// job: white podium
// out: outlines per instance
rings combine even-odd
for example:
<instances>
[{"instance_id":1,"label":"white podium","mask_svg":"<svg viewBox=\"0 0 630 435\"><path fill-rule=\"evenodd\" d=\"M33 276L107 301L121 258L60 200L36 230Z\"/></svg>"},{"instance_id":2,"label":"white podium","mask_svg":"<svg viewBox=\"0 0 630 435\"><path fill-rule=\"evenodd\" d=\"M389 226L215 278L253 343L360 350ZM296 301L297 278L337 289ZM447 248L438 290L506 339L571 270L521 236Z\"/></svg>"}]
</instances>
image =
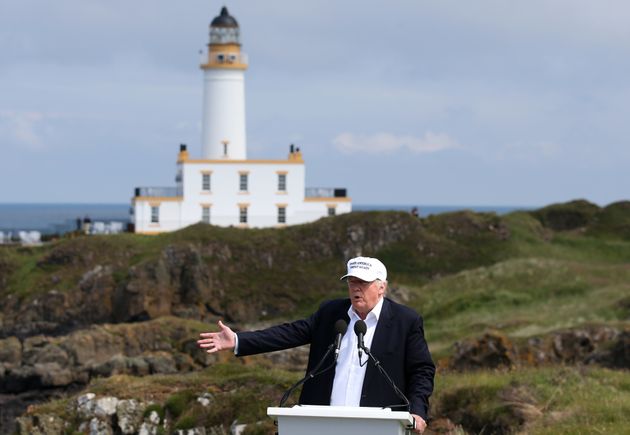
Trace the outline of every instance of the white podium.
<instances>
[{"instance_id":1,"label":"white podium","mask_svg":"<svg viewBox=\"0 0 630 435\"><path fill-rule=\"evenodd\" d=\"M339 434L346 435L403 435L410 433L407 428L413 425L413 418L408 412L394 411L388 408L356 407L297 405L291 408L268 407L267 414L278 419L278 435L335 435Z\"/></svg>"}]
</instances>

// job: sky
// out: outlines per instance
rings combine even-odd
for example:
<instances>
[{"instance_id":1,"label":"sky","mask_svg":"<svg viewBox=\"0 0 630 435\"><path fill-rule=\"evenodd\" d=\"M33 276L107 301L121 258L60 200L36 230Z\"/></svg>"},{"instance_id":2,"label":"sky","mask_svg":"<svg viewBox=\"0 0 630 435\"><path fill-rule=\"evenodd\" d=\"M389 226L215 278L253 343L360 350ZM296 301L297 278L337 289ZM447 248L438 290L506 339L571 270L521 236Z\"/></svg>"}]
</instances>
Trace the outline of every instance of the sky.
<instances>
[{"instance_id":1,"label":"sky","mask_svg":"<svg viewBox=\"0 0 630 435\"><path fill-rule=\"evenodd\" d=\"M624 0L534 0L515 2L500 0L455 1L449 0L330 1L276 0L174 1L158 0L1 0L0 5L0 203L128 203L137 186L173 186L179 143L187 144L192 158L200 158L202 83L199 52L209 43L208 26L224 4L240 24L242 48L250 60L245 80L248 158L285 159L291 143L302 148L308 187L345 187L355 204L540 206L582 198L601 205L630 198L630 2Z\"/></svg>"}]
</instances>

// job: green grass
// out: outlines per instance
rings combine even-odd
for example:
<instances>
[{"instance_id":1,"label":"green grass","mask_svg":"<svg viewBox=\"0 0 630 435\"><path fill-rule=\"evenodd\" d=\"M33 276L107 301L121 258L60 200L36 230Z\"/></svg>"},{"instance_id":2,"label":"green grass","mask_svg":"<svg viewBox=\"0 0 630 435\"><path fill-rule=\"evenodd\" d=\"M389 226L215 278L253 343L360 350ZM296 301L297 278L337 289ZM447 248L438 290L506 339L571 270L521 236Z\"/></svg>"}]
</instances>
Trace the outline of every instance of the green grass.
<instances>
[{"instance_id":1,"label":"green grass","mask_svg":"<svg viewBox=\"0 0 630 435\"><path fill-rule=\"evenodd\" d=\"M511 233L509 253L508 257L538 257L562 259L591 262L610 263L626 263L630 261L630 240L619 237L613 238L596 236L587 231L581 231L555 232L542 226L540 222L526 212L516 212L507 215L503 218Z\"/></svg>"},{"instance_id":2,"label":"green grass","mask_svg":"<svg viewBox=\"0 0 630 435\"><path fill-rule=\"evenodd\" d=\"M77 291L80 278L96 264L110 267L115 285L126 285L131 267L153 270L169 255L185 259L186 268L170 270L182 291L188 289L188 277L198 272L212 280L219 309L237 321L294 319L309 315L324 299L346 296L346 286L338 281L348 255L358 253L381 258L387 265L392 286L405 287L411 300L407 303L423 314L428 342L436 360L451 356L454 343L496 329L515 342L565 329L601 324L624 329L630 327L630 206L626 201L601 209L580 201L542 209L540 213L517 212L504 216L458 212L418 220L405 213L383 212L354 213L278 230L241 230L200 225L160 236L125 235L63 240L35 249L0 248L0 292L29 298L47 290ZM519 431L533 434L630 433L625 424L630 411L630 377L627 372L595 368L546 367L520 369L516 371L439 372L433 402L434 417L446 416L472 433L503 433ZM140 378L121 376L94 380L86 391L154 402L171 415L173 424L183 428L199 425L228 427L235 418L241 422L265 422L249 428L249 433L273 433L265 412L301 374L270 369L268 361L221 355L224 362L203 371L176 376L157 375ZM151 321L178 333L164 336L178 350L202 331L216 328L193 320L162 318ZM37 407L72 419L65 400ZM213 395L216 404L209 409L200 408L194 397L206 391ZM106 327L111 334L126 334L128 325L111 325Z\"/></svg>"},{"instance_id":3,"label":"green grass","mask_svg":"<svg viewBox=\"0 0 630 435\"><path fill-rule=\"evenodd\" d=\"M630 413L630 383L627 372L595 368L548 367L499 372L495 371L476 372L472 374L445 373L436 378L436 392L433 400L432 417L447 417L474 433L492 433L507 433L496 429L502 428L512 432L520 431L530 434L584 434L603 433L630 434L627 417Z\"/></svg>"},{"instance_id":4,"label":"green grass","mask_svg":"<svg viewBox=\"0 0 630 435\"><path fill-rule=\"evenodd\" d=\"M35 257L31 256L30 257L22 258L19 265L12 274L8 282L8 287L13 295L15 295L20 298L28 295L31 289L35 288L38 278L41 274L37 272L36 266L37 260Z\"/></svg>"},{"instance_id":5,"label":"green grass","mask_svg":"<svg viewBox=\"0 0 630 435\"><path fill-rule=\"evenodd\" d=\"M572 327L593 323L621 322L628 319L628 310L620 308L620 303L630 291L630 268L620 264L593 264L542 258L508 260L491 266L461 272L435 281L424 286L412 289L411 305L424 315L426 333L431 348L438 358L448 355L455 341L478 335L489 329L497 329L516 337L526 337L543 334L556 329Z\"/></svg>"},{"instance_id":6,"label":"green grass","mask_svg":"<svg viewBox=\"0 0 630 435\"><path fill-rule=\"evenodd\" d=\"M345 289L336 278L343 272L344 262L349 252L381 257L387 265L392 282L419 288L451 275L493 266L513 259L534 258L610 265L630 263L630 240L585 235L579 232L552 232L530 213L518 212L505 216L465 211L417 219L400 212L361 212L283 229L244 230L197 225L176 232L153 236L129 234L92 237L83 236L60 240L39 248L25 250L3 249L0 258L0 284L5 279L4 294L12 293L28 299L53 289L72 292L78 291L82 277L98 264L110 271L112 285L124 286L135 276L128 273L131 267L152 271L164 267L165 258L178 258L174 265L183 269L166 269L165 273L179 273L181 281L196 276L210 277L213 288L220 291L220 297L212 300L213 307L234 321L256 318L263 320L286 318L287 314L305 315L323 300L345 294ZM505 289L493 295L477 295L470 302L452 301L451 312L463 303L466 311L470 304L493 306L498 303L527 304L527 296ZM579 286L564 288L568 291L580 291Z\"/></svg>"},{"instance_id":7,"label":"green grass","mask_svg":"<svg viewBox=\"0 0 630 435\"><path fill-rule=\"evenodd\" d=\"M630 412L630 378L626 372L592 367L575 368L565 367L544 367L509 371L477 371L473 373L439 372L436 378L436 389L432 398L431 419L448 418L470 433L506 433L555 434L628 433L627 417ZM276 403L282 393L299 375L292 373L234 364L219 364L202 372L183 375L151 376L140 378L120 376L95 381L86 389L100 396L111 395L121 398L130 395L145 402L153 401L152 409L168 411L173 402L182 402L178 418L172 420L173 428L229 426L235 420L244 423L263 422L258 426L250 426L248 434L272 434L274 429L270 419L266 416L266 408ZM54 401L35 406L34 413L62 415L67 419L78 421L68 410L73 398ZM205 392L211 392L214 401L210 407L202 407L195 398Z\"/></svg>"},{"instance_id":8,"label":"green grass","mask_svg":"<svg viewBox=\"0 0 630 435\"><path fill-rule=\"evenodd\" d=\"M266 408L278 402L284 391L297 380L300 374L233 362L228 364L217 364L202 371L178 375L157 375L142 377L122 375L95 379L80 394L92 392L99 396L114 396L120 399L134 398L145 403L154 403L145 409L145 416L153 410L157 411L162 420L166 415L173 425L171 429L186 429L202 425L208 427L223 425L227 429L235 419L242 423L253 423L267 420ZM56 400L35 406L32 412L39 415L52 414L60 416L67 421L78 421L69 404L75 402L77 395L69 398ZM203 407L195 399L208 391L213 397L212 406ZM273 427L266 424L259 430L265 430ZM251 433L259 433L256 428L250 428Z\"/></svg>"}]
</instances>

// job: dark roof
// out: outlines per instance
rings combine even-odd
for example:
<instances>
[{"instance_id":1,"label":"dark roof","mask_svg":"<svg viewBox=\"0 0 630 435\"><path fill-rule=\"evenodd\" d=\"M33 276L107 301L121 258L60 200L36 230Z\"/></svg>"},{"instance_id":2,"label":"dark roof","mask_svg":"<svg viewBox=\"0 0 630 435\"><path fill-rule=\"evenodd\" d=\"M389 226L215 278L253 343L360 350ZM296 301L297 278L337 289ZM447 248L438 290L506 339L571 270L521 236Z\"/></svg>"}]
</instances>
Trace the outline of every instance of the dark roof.
<instances>
[{"instance_id":1,"label":"dark roof","mask_svg":"<svg viewBox=\"0 0 630 435\"><path fill-rule=\"evenodd\" d=\"M238 24L234 17L230 15L225 5L221 10L220 15L214 18L211 23L211 27L238 27Z\"/></svg>"}]
</instances>

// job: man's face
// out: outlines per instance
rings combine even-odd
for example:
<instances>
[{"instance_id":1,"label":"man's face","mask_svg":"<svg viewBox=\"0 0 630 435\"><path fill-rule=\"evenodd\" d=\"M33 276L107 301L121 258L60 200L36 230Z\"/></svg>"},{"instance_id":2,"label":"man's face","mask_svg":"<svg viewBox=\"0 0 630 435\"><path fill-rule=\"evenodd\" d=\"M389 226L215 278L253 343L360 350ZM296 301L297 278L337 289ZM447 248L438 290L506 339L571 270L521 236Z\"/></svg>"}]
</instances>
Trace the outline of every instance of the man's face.
<instances>
[{"instance_id":1,"label":"man's face","mask_svg":"<svg viewBox=\"0 0 630 435\"><path fill-rule=\"evenodd\" d=\"M347 281L349 292L349 296L354 310L364 319L367 314L374 308L385 291L385 283L381 281L377 280L371 282L367 282L355 277L348 277Z\"/></svg>"}]
</instances>

